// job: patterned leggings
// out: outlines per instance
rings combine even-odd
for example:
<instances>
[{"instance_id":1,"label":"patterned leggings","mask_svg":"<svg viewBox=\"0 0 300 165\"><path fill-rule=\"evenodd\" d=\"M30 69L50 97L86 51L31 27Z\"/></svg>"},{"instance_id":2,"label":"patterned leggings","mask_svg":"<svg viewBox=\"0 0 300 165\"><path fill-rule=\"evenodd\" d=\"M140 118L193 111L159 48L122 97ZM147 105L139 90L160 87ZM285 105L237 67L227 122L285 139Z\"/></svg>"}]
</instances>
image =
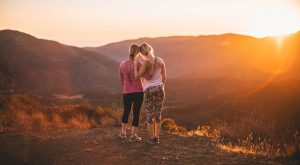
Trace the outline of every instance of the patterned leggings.
<instances>
[{"instance_id":1,"label":"patterned leggings","mask_svg":"<svg viewBox=\"0 0 300 165\"><path fill-rule=\"evenodd\" d=\"M150 87L145 91L145 96L144 100L145 100L144 104L146 112L147 118L147 122L151 124L153 123L153 115L156 122L159 123L161 122L161 115L162 107L164 100L165 93L164 92L163 85L158 86Z\"/></svg>"}]
</instances>

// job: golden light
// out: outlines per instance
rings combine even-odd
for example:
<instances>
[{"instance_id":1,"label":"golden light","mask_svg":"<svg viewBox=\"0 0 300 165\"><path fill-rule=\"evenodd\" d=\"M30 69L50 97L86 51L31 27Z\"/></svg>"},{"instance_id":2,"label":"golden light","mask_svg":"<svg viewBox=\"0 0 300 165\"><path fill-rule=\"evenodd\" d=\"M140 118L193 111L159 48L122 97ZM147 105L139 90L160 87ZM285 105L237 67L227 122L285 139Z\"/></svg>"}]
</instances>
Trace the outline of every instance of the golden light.
<instances>
[{"instance_id":1,"label":"golden light","mask_svg":"<svg viewBox=\"0 0 300 165\"><path fill-rule=\"evenodd\" d=\"M284 35L275 36L273 37L276 42L277 50L277 55L283 55L282 52L283 43L285 39L285 38L289 36L288 34L284 34Z\"/></svg>"},{"instance_id":2,"label":"golden light","mask_svg":"<svg viewBox=\"0 0 300 165\"><path fill-rule=\"evenodd\" d=\"M292 45L288 45L289 47L288 49L287 46L287 42L290 42L291 38L290 37L292 36L288 35L280 35L278 36L274 36L270 38L275 41L274 43L277 48L277 51L270 54L273 54L275 59L277 59L275 63L276 65L272 67L274 68L268 68L271 69L267 72L271 74L269 77L266 77L266 80L256 86L253 90L248 93L245 94L245 96L249 96L254 94L258 92L264 88L269 84L275 79L277 78L277 76L287 71L291 68L295 61L295 55L298 53L295 53L295 49Z\"/></svg>"},{"instance_id":3,"label":"golden light","mask_svg":"<svg viewBox=\"0 0 300 165\"><path fill-rule=\"evenodd\" d=\"M268 8L254 10L248 17L247 23L250 33L258 37L263 37L273 35L281 35L286 34L293 33L299 30L300 28L299 15L300 15L298 11L289 6L280 6L276 7Z\"/></svg>"}]
</instances>

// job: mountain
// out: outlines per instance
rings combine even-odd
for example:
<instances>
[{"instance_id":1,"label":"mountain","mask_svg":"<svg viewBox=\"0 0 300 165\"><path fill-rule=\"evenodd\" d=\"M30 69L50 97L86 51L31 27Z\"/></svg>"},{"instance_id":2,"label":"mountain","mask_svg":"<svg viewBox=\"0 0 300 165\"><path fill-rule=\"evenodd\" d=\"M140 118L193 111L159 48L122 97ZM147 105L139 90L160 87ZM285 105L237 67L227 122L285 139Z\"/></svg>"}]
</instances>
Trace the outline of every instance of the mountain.
<instances>
[{"instance_id":1,"label":"mountain","mask_svg":"<svg viewBox=\"0 0 300 165\"><path fill-rule=\"evenodd\" d=\"M114 60L121 61L127 57L129 47L131 43L139 43L146 42L153 46L156 55L161 57L164 59L167 66L169 78L177 78L183 76L186 78L214 78L224 76L229 76L237 78L260 79L272 75L282 60L283 56L278 56L276 39L272 38L264 38L260 39L242 35L232 34L224 34L222 35L214 35L191 37L193 36L178 37L141 38L134 40L128 40L110 44L94 48L88 48L86 49L91 50L108 55Z\"/></svg>"},{"instance_id":2,"label":"mountain","mask_svg":"<svg viewBox=\"0 0 300 165\"><path fill-rule=\"evenodd\" d=\"M127 57L129 46L133 43L141 43L145 42L150 44L154 49L156 55L162 57L166 64L168 80L171 80L195 83L205 79L221 81L230 86L230 82L242 82L247 84L246 81L259 85L264 82L276 79L299 79L299 54L300 32L282 38L274 36L275 37L256 38L248 36L235 34L231 34L213 35L193 37L193 36L146 38L142 38L134 40L129 40L108 44L100 47L90 48L85 48L96 52L108 55L107 56L120 62ZM182 84L176 84L178 89ZM241 89L240 84L235 89Z\"/></svg>"},{"instance_id":3,"label":"mountain","mask_svg":"<svg viewBox=\"0 0 300 165\"><path fill-rule=\"evenodd\" d=\"M230 34L199 36L183 36L148 38L141 38L134 40L128 40L109 44L99 47L85 48L105 55L120 62L127 57L129 46L133 43L140 44L144 42L149 43L154 49L156 55L162 57L166 63L167 75L165 111L165 115L175 119L180 123L191 128L214 119L222 114L226 115L237 109L251 111L255 109L262 112L273 113L294 122L299 120L295 117L299 112L300 104L296 101L300 99L300 32L285 37L275 36L260 38L256 38L248 36L235 34ZM300 122L295 123L300 129Z\"/></svg>"},{"instance_id":4,"label":"mountain","mask_svg":"<svg viewBox=\"0 0 300 165\"><path fill-rule=\"evenodd\" d=\"M11 91L18 93L27 93L39 96L51 96L55 94L70 95L82 95L86 98L92 98L96 100L105 100L108 104L120 99L121 88L118 78L118 70L119 62L127 58L129 46L133 43L139 43L146 42L153 46L156 55L162 57L165 61L167 69L167 83L166 88L165 115L174 119L185 126L196 126L201 122L207 122L225 113L238 109L252 110L256 109L266 112L273 112L282 117L288 115L287 119L291 121L299 121L297 117L300 107L299 101L300 95L300 62L299 50L300 32L282 38L278 37L255 38L248 36L231 34L200 36L144 38L123 41L94 48L81 48L64 45L54 41L39 39L24 33L4 29L0 34L0 92ZM295 124L300 127L300 122Z\"/></svg>"},{"instance_id":5,"label":"mountain","mask_svg":"<svg viewBox=\"0 0 300 165\"><path fill-rule=\"evenodd\" d=\"M25 93L45 96L50 96L54 94L71 95L76 94L101 93L112 94L120 91L120 86L118 78L118 68L119 64L115 61L102 54L93 52L80 48L61 44L55 41L40 39L30 35L21 32L9 30L2 30L0 33L0 89L2 92L14 90L17 93Z\"/></svg>"}]
</instances>

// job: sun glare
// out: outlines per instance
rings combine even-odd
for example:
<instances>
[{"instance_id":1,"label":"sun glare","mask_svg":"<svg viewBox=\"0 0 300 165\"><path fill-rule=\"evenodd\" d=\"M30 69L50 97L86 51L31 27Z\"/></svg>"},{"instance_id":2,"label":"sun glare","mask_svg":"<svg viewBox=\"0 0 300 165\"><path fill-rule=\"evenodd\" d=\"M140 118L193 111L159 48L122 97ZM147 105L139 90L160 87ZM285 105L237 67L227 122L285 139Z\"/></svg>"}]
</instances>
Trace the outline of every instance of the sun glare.
<instances>
[{"instance_id":1,"label":"sun glare","mask_svg":"<svg viewBox=\"0 0 300 165\"><path fill-rule=\"evenodd\" d=\"M291 7L285 6L280 6L282 7L253 11L249 17L248 23L249 31L253 34L258 37L263 37L273 35L280 35L292 33L298 31L300 27L299 20L299 14L295 9L294 11Z\"/></svg>"},{"instance_id":2,"label":"sun glare","mask_svg":"<svg viewBox=\"0 0 300 165\"><path fill-rule=\"evenodd\" d=\"M281 53L282 51L283 41L285 38L286 37L289 35L278 35L280 36L276 36L274 37L276 41L277 47L277 54L279 55L283 54Z\"/></svg>"}]
</instances>

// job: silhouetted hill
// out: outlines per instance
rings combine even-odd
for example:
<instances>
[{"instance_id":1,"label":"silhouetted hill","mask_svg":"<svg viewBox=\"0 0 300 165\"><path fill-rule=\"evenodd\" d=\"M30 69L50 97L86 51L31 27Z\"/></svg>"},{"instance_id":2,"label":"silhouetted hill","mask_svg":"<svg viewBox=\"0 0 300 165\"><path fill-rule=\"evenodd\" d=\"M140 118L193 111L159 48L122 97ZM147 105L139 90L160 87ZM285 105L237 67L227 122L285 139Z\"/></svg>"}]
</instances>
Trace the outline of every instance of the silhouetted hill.
<instances>
[{"instance_id":1,"label":"silhouetted hill","mask_svg":"<svg viewBox=\"0 0 300 165\"><path fill-rule=\"evenodd\" d=\"M118 68L119 62L127 57L130 44L146 42L152 45L157 56L163 57L166 63L168 78L166 88L166 115L175 119L181 124L187 126L196 126L200 123L204 123L237 109L244 109L249 110L258 109L264 112L275 112L278 117L284 117L278 114L286 113L287 118L299 128L300 124L297 120L297 114L300 106L298 102L300 96L299 65L299 46L300 32L287 36L281 40L275 37L255 38L248 36L232 34L215 35L191 37L177 36L173 37L143 38L118 42L95 48L88 48L84 49L63 45L54 41L42 40L26 34L14 31L6 30L0 32L0 49L1 55L0 64L0 87L2 91L13 89L22 93L30 93L40 95L45 94L50 95L54 93L65 94L84 94L91 97L105 99L109 102L114 102L108 94L121 93L118 77ZM119 94L114 98L120 98Z\"/></svg>"},{"instance_id":2,"label":"silhouetted hill","mask_svg":"<svg viewBox=\"0 0 300 165\"><path fill-rule=\"evenodd\" d=\"M128 53L128 48L131 43L139 43L146 42L152 45L155 51L155 54L164 58L168 69L168 78L175 78L183 76L185 78L214 78L224 76L228 76L238 78L257 79L261 79L272 74L281 61L281 57L277 55L276 40L267 38L259 39L248 36L233 34L225 34L221 35L214 35L191 37L170 37L148 38L142 38L135 40L128 40L110 44L100 47L87 49L93 50L107 55L114 59L120 61L127 57L123 55Z\"/></svg>"},{"instance_id":3,"label":"silhouetted hill","mask_svg":"<svg viewBox=\"0 0 300 165\"><path fill-rule=\"evenodd\" d=\"M9 30L2 30L0 33L0 90L3 92L9 90L13 90L19 93L26 93L40 95L64 94L67 95L75 94L104 93L112 94L120 91L120 87L118 79L118 68L119 64L105 56L100 54L76 47L64 45L54 41L39 39L30 35L21 32Z\"/></svg>"},{"instance_id":4,"label":"silhouetted hill","mask_svg":"<svg viewBox=\"0 0 300 165\"><path fill-rule=\"evenodd\" d=\"M233 34L214 35L202 36L183 36L148 38L142 38L134 40L129 40L108 44L100 47L87 49L102 53L118 61L122 61L128 53L128 48L131 43L141 43L146 42L153 46L156 55L161 57L165 60L168 78L166 88L166 109L165 114L170 117L176 119L179 123L192 128L200 124L206 123L221 116L225 113L230 113L235 114L230 110L239 109L244 109L250 111L254 109L259 109L259 111L273 113L280 117L284 116L292 122L296 122L296 115L299 111L300 106L297 102L300 97L300 83L299 79L300 75L300 45L300 32L282 38L273 36L275 37L256 38L248 36ZM300 123L297 122L297 127L300 128Z\"/></svg>"}]
</instances>

